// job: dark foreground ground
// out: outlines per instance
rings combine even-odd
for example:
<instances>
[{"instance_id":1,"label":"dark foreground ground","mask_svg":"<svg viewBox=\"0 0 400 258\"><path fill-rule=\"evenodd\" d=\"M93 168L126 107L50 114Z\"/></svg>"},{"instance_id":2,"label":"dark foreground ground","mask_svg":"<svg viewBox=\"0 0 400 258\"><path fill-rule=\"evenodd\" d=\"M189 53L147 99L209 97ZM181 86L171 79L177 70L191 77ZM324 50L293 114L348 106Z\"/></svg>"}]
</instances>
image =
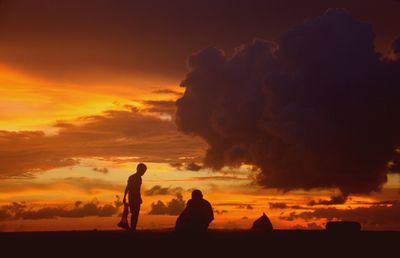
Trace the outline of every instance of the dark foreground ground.
<instances>
[{"instance_id":1,"label":"dark foreground ground","mask_svg":"<svg viewBox=\"0 0 400 258\"><path fill-rule=\"evenodd\" d=\"M144 231L133 234L122 231L83 231L61 232L38 232L0 233L0 257L118 257L122 258L129 257L216 257L342 257L400 257L400 232L371 232L365 231L349 234L331 234L324 231L290 231L278 230L268 234L263 234L246 231L220 231L210 232L202 236L185 236L177 235L173 232L158 232Z\"/></svg>"}]
</instances>

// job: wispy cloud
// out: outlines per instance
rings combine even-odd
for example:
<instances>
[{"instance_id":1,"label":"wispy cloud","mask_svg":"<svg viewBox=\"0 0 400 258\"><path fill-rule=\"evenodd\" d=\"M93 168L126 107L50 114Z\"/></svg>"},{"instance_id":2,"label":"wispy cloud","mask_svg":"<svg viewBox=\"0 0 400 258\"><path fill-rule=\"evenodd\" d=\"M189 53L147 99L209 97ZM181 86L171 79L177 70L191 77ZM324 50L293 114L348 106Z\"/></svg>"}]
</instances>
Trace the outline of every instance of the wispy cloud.
<instances>
[{"instance_id":1,"label":"wispy cloud","mask_svg":"<svg viewBox=\"0 0 400 258\"><path fill-rule=\"evenodd\" d=\"M58 133L54 135L48 135L40 131L24 131L18 132L0 131L0 177L26 176L36 172L44 171L55 168L75 165L79 163L79 158L88 157L98 157L109 158L122 156L127 157L140 157L140 161L162 162L175 160L179 162L179 157L186 156L202 156L201 149L203 144L200 140L180 134L172 121L164 121L155 117L144 115L136 109L132 109L123 111L109 110L100 115L83 117L73 121L62 121L54 125L58 129Z\"/></svg>"}]
</instances>

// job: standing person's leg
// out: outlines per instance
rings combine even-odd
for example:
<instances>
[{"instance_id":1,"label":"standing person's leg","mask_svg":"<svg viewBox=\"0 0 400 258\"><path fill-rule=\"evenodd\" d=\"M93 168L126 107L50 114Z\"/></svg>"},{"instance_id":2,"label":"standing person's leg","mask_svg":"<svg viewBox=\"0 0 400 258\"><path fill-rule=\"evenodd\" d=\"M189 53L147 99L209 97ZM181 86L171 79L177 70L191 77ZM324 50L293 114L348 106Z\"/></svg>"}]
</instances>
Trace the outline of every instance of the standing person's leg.
<instances>
[{"instance_id":1,"label":"standing person's leg","mask_svg":"<svg viewBox=\"0 0 400 258\"><path fill-rule=\"evenodd\" d=\"M131 206L131 230L134 231L136 230L140 208L140 204L134 204L132 205Z\"/></svg>"}]
</instances>

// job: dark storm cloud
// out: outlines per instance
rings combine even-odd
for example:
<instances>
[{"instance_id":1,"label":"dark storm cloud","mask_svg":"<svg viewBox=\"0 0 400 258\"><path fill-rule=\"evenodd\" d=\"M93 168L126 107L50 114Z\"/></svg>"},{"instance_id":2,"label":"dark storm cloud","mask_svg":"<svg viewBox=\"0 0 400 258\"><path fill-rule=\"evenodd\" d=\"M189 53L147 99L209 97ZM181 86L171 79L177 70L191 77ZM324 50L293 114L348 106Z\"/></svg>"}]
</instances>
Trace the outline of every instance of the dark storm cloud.
<instances>
[{"instance_id":1,"label":"dark storm cloud","mask_svg":"<svg viewBox=\"0 0 400 258\"><path fill-rule=\"evenodd\" d=\"M184 210L185 206L185 202L181 194L177 194L175 199L174 197L171 201L170 201L166 203L159 201L156 203L152 203L151 205L151 209L149 213L151 215L178 215Z\"/></svg>"},{"instance_id":2,"label":"dark storm cloud","mask_svg":"<svg viewBox=\"0 0 400 258\"><path fill-rule=\"evenodd\" d=\"M101 205L95 200L91 202L85 203L77 201L74 208L70 209L63 207L45 207L38 209L33 209L28 207L25 203L21 203L15 202L9 205L4 205L0 207L0 221L10 220L27 219L43 219L66 218L79 218L91 216L106 217L114 216L122 205L122 203L117 196L116 201L112 204L107 204Z\"/></svg>"},{"instance_id":3,"label":"dark storm cloud","mask_svg":"<svg viewBox=\"0 0 400 258\"><path fill-rule=\"evenodd\" d=\"M40 131L22 131L18 132L0 131L0 177L28 176L36 172L45 171L50 169L75 165L79 163L79 158L101 157L110 159L121 156L128 157L139 157L141 161L164 162L178 161L181 156L197 156L202 155L200 150L202 145L200 141L178 133L174 122L161 120L155 117L144 115L134 108L126 111L107 111L100 115L84 117L71 122L62 122L55 125L59 130L56 135L48 135Z\"/></svg>"},{"instance_id":4,"label":"dark storm cloud","mask_svg":"<svg viewBox=\"0 0 400 258\"><path fill-rule=\"evenodd\" d=\"M386 205L379 205L368 207L362 207L351 209L335 209L337 208L315 209L314 211L297 213L294 212L287 216L283 216L279 218L285 220L292 221L296 219L303 219L307 221L318 219L324 219L331 220L335 219L349 221L359 221L362 225L364 227L371 229L378 229L378 228L382 230L387 229L396 230L400 229L400 224L398 219L400 215L400 205L398 204L388 206Z\"/></svg>"},{"instance_id":5,"label":"dark storm cloud","mask_svg":"<svg viewBox=\"0 0 400 258\"><path fill-rule=\"evenodd\" d=\"M237 45L254 37L277 39L290 27L320 14L328 8L335 7L347 8L359 18L372 23L378 34L377 44L382 48L387 47L398 31L391 25L400 23L400 4L391 0L305 0L301 1L283 0L195 0L191 1L181 0L122 1L92 0L80 1L60 0L56 1L48 0L2 0L0 7L0 57L1 63L41 76L59 80L74 81L90 80L101 81L117 74L124 76L129 75L156 75L160 77L168 77L179 78L184 72L184 64L178 60L184 60L187 55L202 47L212 45L226 49L230 49Z\"/></svg>"},{"instance_id":6,"label":"dark storm cloud","mask_svg":"<svg viewBox=\"0 0 400 258\"><path fill-rule=\"evenodd\" d=\"M177 102L177 123L180 130L189 134L201 136L209 144L204 165L218 170L225 165L234 166L244 163L256 165L262 170L257 179L261 185L286 191L297 189L336 188L341 190L342 196L332 198L331 202L344 201L349 193L366 193L379 190L387 180L387 163L397 155L394 150L400 142L400 124L398 106L400 95L400 59L392 61L383 58L374 50L374 34L369 24L358 21L345 11L337 9L331 9L321 16L289 30L278 43L257 40L239 47L230 58L217 48L208 48L194 54L188 59L189 73L181 84L185 89L185 93Z\"/></svg>"}]
</instances>

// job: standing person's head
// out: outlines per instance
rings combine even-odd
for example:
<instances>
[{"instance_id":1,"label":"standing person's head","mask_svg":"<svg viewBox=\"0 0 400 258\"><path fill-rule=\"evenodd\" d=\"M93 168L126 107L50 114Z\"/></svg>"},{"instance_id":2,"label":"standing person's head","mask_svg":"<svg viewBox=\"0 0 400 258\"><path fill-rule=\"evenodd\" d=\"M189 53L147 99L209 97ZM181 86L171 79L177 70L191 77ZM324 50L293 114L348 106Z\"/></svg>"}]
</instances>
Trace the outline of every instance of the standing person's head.
<instances>
[{"instance_id":1,"label":"standing person's head","mask_svg":"<svg viewBox=\"0 0 400 258\"><path fill-rule=\"evenodd\" d=\"M192 199L194 200L198 200L203 199L203 195L201 191L196 189L197 190L193 190L192 193Z\"/></svg>"},{"instance_id":2,"label":"standing person's head","mask_svg":"<svg viewBox=\"0 0 400 258\"><path fill-rule=\"evenodd\" d=\"M144 175L147 169L147 166L143 163L139 163L137 166L137 173L142 176Z\"/></svg>"}]
</instances>

